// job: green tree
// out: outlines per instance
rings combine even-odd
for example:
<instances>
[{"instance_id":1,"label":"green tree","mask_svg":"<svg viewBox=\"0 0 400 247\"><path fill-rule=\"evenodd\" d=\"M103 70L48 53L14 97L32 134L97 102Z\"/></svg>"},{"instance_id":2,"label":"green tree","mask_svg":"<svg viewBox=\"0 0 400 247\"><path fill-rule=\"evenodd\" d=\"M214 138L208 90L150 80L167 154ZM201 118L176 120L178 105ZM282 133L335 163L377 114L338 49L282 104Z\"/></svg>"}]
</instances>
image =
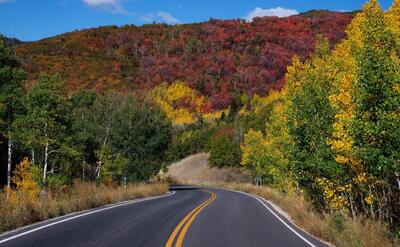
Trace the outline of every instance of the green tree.
<instances>
[{"instance_id":1,"label":"green tree","mask_svg":"<svg viewBox=\"0 0 400 247\"><path fill-rule=\"evenodd\" d=\"M88 108L86 113L87 117L82 124L87 128L88 133L88 137L93 139L93 143L95 148L96 165L93 176L97 179L101 177L102 167L104 165L108 148L111 144L110 143L112 137L114 125L117 123L117 112L121 107L123 103L125 96L114 92L109 92L102 96L98 96L91 107Z\"/></svg>"},{"instance_id":2,"label":"green tree","mask_svg":"<svg viewBox=\"0 0 400 247\"><path fill-rule=\"evenodd\" d=\"M376 0L372 0L364 7L364 12L366 19L361 27L362 33L362 40L364 44L357 58L357 62L359 67L359 78L355 86L355 102L356 108L355 115L351 130L353 137L356 154L362 161L368 173L392 186L397 186L396 179L400 169L400 117L399 113L400 105L400 93L399 89L400 77L400 73L399 59L396 53L394 36L385 19L384 14Z\"/></svg>"},{"instance_id":3,"label":"green tree","mask_svg":"<svg viewBox=\"0 0 400 247\"><path fill-rule=\"evenodd\" d=\"M295 58L292 66L288 68L287 83L284 89L286 95L287 103L286 112L288 124L288 131L293 141L290 164L297 181L314 204L321 209L325 207L324 199L322 195L321 189L318 185L317 178L321 176L330 179L341 177L342 172L340 167L335 161L334 153L329 146L328 141L332 135L332 125L334 120L335 112L330 103L328 97L333 89L331 68L326 64L330 54L328 42L321 38L313 56L309 61L301 63L299 59Z\"/></svg>"},{"instance_id":4,"label":"green tree","mask_svg":"<svg viewBox=\"0 0 400 247\"><path fill-rule=\"evenodd\" d=\"M219 129L214 135L210 137L206 145L206 150L210 152L209 162L211 166L219 167L230 166L232 167L240 165L241 153L240 144L235 137L234 129L228 125L229 126L224 126Z\"/></svg>"},{"instance_id":5,"label":"green tree","mask_svg":"<svg viewBox=\"0 0 400 247\"><path fill-rule=\"evenodd\" d=\"M25 108L26 114L20 116L16 119L14 128L19 130L18 137L28 147L34 150L37 149L43 152L43 180L45 183L49 168L49 159L52 158L51 167L51 172L55 171L57 163L59 170L63 165L65 168L66 157L74 156L75 151L71 146L71 141L69 107L69 103L67 97L67 92L57 76L42 75L39 79L37 84L31 89L23 99L23 103Z\"/></svg>"},{"instance_id":6,"label":"green tree","mask_svg":"<svg viewBox=\"0 0 400 247\"><path fill-rule=\"evenodd\" d=\"M89 108L88 126L90 126L90 132L94 138L95 145L97 148L97 165L95 175L97 178L112 177L121 179L121 174L131 181L138 181L147 179L151 176L156 174L162 167L164 155L171 140L172 125L166 118L163 112L153 104L141 101L131 96L111 92L97 97L92 107ZM114 174L110 174L110 167L117 167ZM125 160L130 160L127 165Z\"/></svg>"},{"instance_id":7,"label":"green tree","mask_svg":"<svg viewBox=\"0 0 400 247\"><path fill-rule=\"evenodd\" d=\"M92 107L98 95L94 92L86 91L82 90L75 94L70 100L72 107L72 122L73 144L78 151L77 163L80 164L79 170L77 169L74 171L76 175L80 174L83 180L92 178L90 173L87 172L92 169L91 164L95 164L96 158L95 151L98 147L96 144L95 139L93 135L90 130L93 123L89 121L90 115L89 109Z\"/></svg>"},{"instance_id":8,"label":"green tree","mask_svg":"<svg viewBox=\"0 0 400 247\"><path fill-rule=\"evenodd\" d=\"M1 137L8 140L8 155L7 178L7 186L10 187L11 177L11 172L13 144L12 124L15 119L16 115L22 111L22 104L21 100L24 94L23 87L23 82L25 78L25 73L19 60L11 54L11 52L5 47L2 36L0 36L0 133Z\"/></svg>"},{"instance_id":9,"label":"green tree","mask_svg":"<svg viewBox=\"0 0 400 247\"><path fill-rule=\"evenodd\" d=\"M131 96L126 96L121 106L116 111L116 120L112 133L111 146L114 151L121 154L126 158L130 160L127 170L127 176L129 180L138 181L145 180L152 176L157 174L162 167L164 155L171 141L172 137L171 133L172 129L171 122L167 120L165 115L161 110L153 104L148 102L142 102Z\"/></svg>"}]
</instances>

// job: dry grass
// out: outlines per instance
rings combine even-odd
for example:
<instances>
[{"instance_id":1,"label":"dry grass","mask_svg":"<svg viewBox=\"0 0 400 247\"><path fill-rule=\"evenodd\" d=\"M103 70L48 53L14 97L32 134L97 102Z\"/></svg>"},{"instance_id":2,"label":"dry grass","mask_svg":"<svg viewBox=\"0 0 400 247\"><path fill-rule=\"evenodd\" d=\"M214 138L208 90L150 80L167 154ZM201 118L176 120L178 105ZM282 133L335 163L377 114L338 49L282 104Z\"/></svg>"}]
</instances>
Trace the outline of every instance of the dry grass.
<instances>
[{"instance_id":1,"label":"dry grass","mask_svg":"<svg viewBox=\"0 0 400 247\"><path fill-rule=\"evenodd\" d=\"M210 155L206 153L200 153L198 154L192 155L184 159L169 166L168 172L165 175L173 181L179 181L179 183L186 184L214 183L221 182L238 182L236 183L251 182L251 177L243 173L240 169L236 168L224 168L208 167L208 160Z\"/></svg>"},{"instance_id":2,"label":"dry grass","mask_svg":"<svg viewBox=\"0 0 400 247\"><path fill-rule=\"evenodd\" d=\"M280 193L267 187L257 186L248 184L217 183L208 185L241 191L260 196L278 206L284 213L295 224L316 237L340 247L384 247L399 246L400 243L398 239L392 239L388 233L387 228L383 223L369 219L357 218L353 219L344 214L333 214L321 215L314 211L310 205L298 197L286 195Z\"/></svg>"},{"instance_id":3,"label":"dry grass","mask_svg":"<svg viewBox=\"0 0 400 247\"><path fill-rule=\"evenodd\" d=\"M109 204L132 199L144 197L165 194L168 190L168 184L134 184L127 186L127 188L113 186L97 185L94 183L76 183L69 191L61 193L44 192L36 199L30 200L21 195L9 201L4 193L0 194L0 233L6 231L36 222L78 211L84 210Z\"/></svg>"}]
</instances>

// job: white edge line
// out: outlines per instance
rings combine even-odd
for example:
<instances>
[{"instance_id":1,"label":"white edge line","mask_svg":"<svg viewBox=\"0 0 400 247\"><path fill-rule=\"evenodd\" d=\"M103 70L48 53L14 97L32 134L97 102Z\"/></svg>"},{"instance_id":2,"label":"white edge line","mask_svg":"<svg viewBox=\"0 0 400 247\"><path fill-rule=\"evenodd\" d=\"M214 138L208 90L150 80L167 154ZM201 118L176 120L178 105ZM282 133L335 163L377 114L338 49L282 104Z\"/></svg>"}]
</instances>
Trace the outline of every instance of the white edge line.
<instances>
[{"instance_id":1,"label":"white edge line","mask_svg":"<svg viewBox=\"0 0 400 247\"><path fill-rule=\"evenodd\" d=\"M258 201L282 223L290 230L294 233L311 247L318 247L312 243L304 237L289 225L279 216L264 203L260 198L256 196L242 191L222 189L223 190L239 193L249 196L257 200ZM221 188L216 188L219 189Z\"/></svg>"},{"instance_id":2,"label":"white edge line","mask_svg":"<svg viewBox=\"0 0 400 247\"><path fill-rule=\"evenodd\" d=\"M134 199L134 201L121 202L107 207L95 210L85 213L81 214L61 220L48 224L29 230L2 240L0 240L0 244L4 243L9 241L23 236L40 230L46 228L65 222L78 218L93 214L99 212L114 208L131 204L133 204L150 200L158 199L174 195L177 192L173 191L166 194L166 195L148 198L140 199Z\"/></svg>"}]
</instances>

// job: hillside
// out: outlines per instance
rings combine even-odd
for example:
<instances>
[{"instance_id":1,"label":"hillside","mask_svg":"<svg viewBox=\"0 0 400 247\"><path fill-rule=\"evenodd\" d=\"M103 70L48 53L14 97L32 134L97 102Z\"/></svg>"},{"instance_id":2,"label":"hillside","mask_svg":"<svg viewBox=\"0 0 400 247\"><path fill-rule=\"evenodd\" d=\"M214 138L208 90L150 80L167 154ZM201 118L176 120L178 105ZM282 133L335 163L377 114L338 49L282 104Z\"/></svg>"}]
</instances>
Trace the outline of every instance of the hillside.
<instances>
[{"instance_id":1,"label":"hillside","mask_svg":"<svg viewBox=\"0 0 400 247\"><path fill-rule=\"evenodd\" d=\"M0 39L2 39L6 47L9 47L22 44L25 43L15 38L11 38L3 36L4 37L0 37Z\"/></svg>"},{"instance_id":2,"label":"hillside","mask_svg":"<svg viewBox=\"0 0 400 247\"><path fill-rule=\"evenodd\" d=\"M209 159L210 155L206 153L201 153L189 156L184 159L170 165L166 174L164 174L166 177L172 179L172 181L177 182L183 184L213 184L221 182L232 182L243 183L252 181L250 176L242 171L236 167L222 167L224 168L210 167L209 164Z\"/></svg>"},{"instance_id":3,"label":"hillside","mask_svg":"<svg viewBox=\"0 0 400 247\"><path fill-rule=\"evenodd\" d=\"M283 18L271 17L257 18L251 23L240 20L211 20L203 23L169 26L164 24L120 27L112 26L83 30L67 33L35 42L30 42L19 45L16 54L23 59L31 85L40 73L59 73L71 90L86 88L101 92L110 88L127 91L151 88L163 81L170 82L180 79L184 81L207 97L208 105L215 109L225 108L229 105L234 89L251 94L264 94L271 88L280 89L284 82L284 74L294 54L304 58L313 51L316 35L321 34L329 39L333 45L345 37L344 29L352 19L353 14L322 11L312 11L302 15Z\"/></svg>"}]
</instances>

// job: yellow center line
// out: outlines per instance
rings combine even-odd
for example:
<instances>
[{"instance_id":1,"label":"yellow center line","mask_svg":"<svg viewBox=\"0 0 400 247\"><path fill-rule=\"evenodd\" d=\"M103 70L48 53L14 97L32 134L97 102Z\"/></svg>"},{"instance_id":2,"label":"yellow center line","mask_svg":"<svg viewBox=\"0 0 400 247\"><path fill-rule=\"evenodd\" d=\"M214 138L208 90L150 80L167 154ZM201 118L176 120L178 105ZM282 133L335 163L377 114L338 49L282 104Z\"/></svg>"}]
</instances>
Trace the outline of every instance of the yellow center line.
<instances>
[{"instance_id":1,"label":"yellow center line","mask_svg":"<svg viewBox=\"0 0 400 247\"><path fill-rule=\"evenodd\" d=\"M181 246L184 236L188 229L190 225L201 211L213 201L214 201L216 197L215 193L213 193L208 191L206 191L212 195L205 201L199 205L188 214L187 214L181 222L177 225L167 241L165 247L172 247L175 239L177 235L183 226L184 226L185 232L180 234L178 240L181 238L181 242L179 246ZM174 246L178 246L178 242L177 244ZM189 223L187 224L185 226L185 223Z\"/></svg>"},{"instance_id":2,"label":"yellow center line","mask_svg":"<svg viewBox=\"0 0 400 247\"><path fill-rule=\"evenodd\" d=\"M190 226L198 215L199 215L201 211L213 202L216 198L216 194L212 192L211 191L212 197L210 201L209 201L196 211L187 222L180 233L177 240L176 247L181 247L183 242L184 237Z\"/></svg>"}]
</instances>

